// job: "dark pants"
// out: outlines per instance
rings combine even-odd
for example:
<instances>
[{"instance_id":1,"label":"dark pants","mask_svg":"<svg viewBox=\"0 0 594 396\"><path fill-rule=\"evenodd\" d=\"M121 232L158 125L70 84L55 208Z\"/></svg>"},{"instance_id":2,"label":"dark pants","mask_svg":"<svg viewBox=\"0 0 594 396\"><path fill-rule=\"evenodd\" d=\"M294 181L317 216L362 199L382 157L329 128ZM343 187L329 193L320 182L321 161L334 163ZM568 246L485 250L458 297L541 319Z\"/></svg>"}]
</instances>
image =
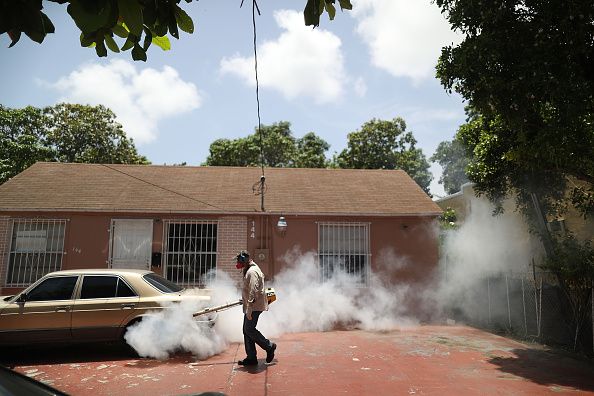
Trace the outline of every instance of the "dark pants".
<instances>
[{"instance_id":1,"label":"dark pants","mask_svg":"<svg viewBox=\"0 0 594 396\"><path fill-rule=\"evenodd\" d=\"M268 351L272 347L272 343L261 334L256 328L257 323L260 315L263 311L252 311L252 319L248 320L247 316L244 314L243 328L245 351L246 351L247 359L256 360L257 358L256 344L262 348L263 350Z\"/></svg>"}]
</instances>

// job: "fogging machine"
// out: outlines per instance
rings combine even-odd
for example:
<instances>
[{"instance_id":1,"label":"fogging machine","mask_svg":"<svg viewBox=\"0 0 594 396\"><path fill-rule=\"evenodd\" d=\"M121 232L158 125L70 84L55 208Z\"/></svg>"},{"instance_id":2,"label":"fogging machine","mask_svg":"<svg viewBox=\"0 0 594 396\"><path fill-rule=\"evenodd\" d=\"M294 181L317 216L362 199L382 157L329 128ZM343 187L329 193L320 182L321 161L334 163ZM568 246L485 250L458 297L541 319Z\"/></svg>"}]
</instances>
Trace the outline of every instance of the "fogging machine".
<instances>
[{"instance_id":1,"label":"fogging machine","mask_svg":"<svg viewBox=\"0 0 594 396\"><path fill-rule=\"evenodd\" d=\"M213 307L209 307L197 312L193 313L193 317L197 317L206 314L219 312L239 305L243 305L243 299L236 300L237 301L217 306ZM270 304L276 300L276 296L274 288L266 288L265 293L268 304Z\"/></svg>"}]
</instances>

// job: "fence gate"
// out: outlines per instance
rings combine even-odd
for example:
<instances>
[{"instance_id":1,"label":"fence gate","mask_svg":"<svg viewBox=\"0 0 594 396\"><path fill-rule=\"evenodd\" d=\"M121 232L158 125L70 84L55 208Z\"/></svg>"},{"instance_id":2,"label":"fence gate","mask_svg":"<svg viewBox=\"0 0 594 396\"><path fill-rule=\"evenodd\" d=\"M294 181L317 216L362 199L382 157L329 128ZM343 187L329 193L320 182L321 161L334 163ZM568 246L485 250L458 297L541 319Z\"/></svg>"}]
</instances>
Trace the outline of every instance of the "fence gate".
<instances>
[{"instance_id":1,"label":"fence gate","mask_svg":"<svg viewBox=\"0 0 594 396\"><path fill-rule=\"evenodd\" d=\"M113 219L111 223L110 253L109 268L150 269L151 256L153 233L153 219Z\"/></svg>"}]
</instances>

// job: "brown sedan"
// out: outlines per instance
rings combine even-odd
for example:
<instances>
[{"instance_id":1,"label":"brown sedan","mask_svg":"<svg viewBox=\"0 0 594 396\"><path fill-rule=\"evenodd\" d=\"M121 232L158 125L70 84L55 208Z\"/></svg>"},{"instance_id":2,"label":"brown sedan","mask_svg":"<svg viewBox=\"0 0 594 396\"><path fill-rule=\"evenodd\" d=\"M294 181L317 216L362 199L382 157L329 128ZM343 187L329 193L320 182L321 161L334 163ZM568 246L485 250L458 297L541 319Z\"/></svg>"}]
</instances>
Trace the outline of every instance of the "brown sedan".
<instances>
[{"instance_id":1,"label":"brown sedan","mask_svg":"<svg viewBox=\"0 0 594 396\"><path fill-rule=\"evenodd\" d=\"M75 270L59 271L48 274L17 295L0 298L0 345L10 345L34 343L99 341L114 341L121 340L128 326L142 319L142 317L173 302L180 302L184 299L196 299L203 300L202 306L207 306L210 300L207 289L202 296L182 296L182 288L174 283L150 271L117 269L97 269L95 270Z\"/></svg>"}]
</instances>

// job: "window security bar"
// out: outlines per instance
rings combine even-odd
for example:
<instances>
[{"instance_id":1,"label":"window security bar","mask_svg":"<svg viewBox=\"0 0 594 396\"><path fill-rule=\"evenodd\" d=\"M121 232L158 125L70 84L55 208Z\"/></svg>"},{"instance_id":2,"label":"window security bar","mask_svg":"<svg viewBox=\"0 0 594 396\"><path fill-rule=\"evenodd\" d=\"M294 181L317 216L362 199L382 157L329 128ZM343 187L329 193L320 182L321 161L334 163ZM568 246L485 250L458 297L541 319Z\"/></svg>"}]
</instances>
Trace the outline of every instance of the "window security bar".
<instances>
[{"instance_id":1,"label":"window security bar","mask_svg":"<svg viewBox=\"0 0 594 396\"><path fill-rule=\"evenodd\" d=\"M216 268L217 258L218 221L191 220L164 220L164 238L164 271L166 278L186 287L203 287L210 281L208 277L213 276Z\"/></svg>"},{"instance_id":2,"label":"window security bar","mask_svg":"<svg viewBox=\"0 0 594 396\"><path fill-rule=\"evenodd\" d=\"M318 256L321 281L326 281L332 278L336 272L343 272L357 277L360 285L366 285L369 279L370 264L369 223L347 222L320 222L318 225Z\"/></svg>"},{"instance_id":3,"label":"window security bar","mask_svg":"<svg viewBox=\"0 0 594 396\"><path fill-rule=\"evenodd\" d=\"M8 264L5 285L9 287L26 287L48 273L62 269L66 223L66 219L32 219L13 219Z\"/></svg>"}]
</instances>

